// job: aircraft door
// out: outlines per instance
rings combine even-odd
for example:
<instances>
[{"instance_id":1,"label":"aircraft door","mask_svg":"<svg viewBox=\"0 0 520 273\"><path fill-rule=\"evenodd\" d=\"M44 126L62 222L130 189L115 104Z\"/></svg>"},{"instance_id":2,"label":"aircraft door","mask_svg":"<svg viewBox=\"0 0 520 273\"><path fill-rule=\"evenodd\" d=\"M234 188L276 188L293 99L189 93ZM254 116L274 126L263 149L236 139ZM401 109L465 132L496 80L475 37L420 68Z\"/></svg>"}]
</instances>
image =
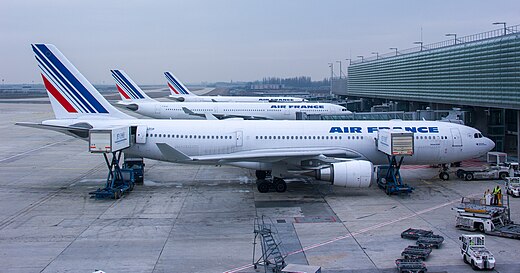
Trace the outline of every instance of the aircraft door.
<instances>
[{"instance_id":1,"label":"aircraft door","mask_svg":"<svg viewBox=\"0 0 520 273\"><path fill-rule=\"evenodd\" d=\"M237 131L236 134L236 146L238 147L242 147L243 143L243 132L241 131Z\"/></svg>"},{"instance_id":2,"label":"aircraft door","mask_svg":"<svg viewBox=\"0 0 520 273\"><path fill-rule=\"evenodd\" d=\"M142 144L146 143L146 139L147 127L146 125L139 125L138 127L137 125L136 136L136 143L138 144Z\"/></svg>"},{"instance_id":3,"label":"aircraft door","mask_svg":"<svg viewBox=\"0 0 520 273\"><path fill-rule=\"evenodd\" d=\"M451 128L450 131L451 131L452 141L452 147L462 147L462 139L460 131L458 128Z\"/></svg>"},{"instance_id":4,"label":"aircraft door","mask_svg":"<svg viewBox=\"0 0 520 273\"><path fill-rule=\"evenodd\" d=\"M161 105L160 104L156 104L155 107L155 114L161 114Z\"/></svg>"}]
</instances>

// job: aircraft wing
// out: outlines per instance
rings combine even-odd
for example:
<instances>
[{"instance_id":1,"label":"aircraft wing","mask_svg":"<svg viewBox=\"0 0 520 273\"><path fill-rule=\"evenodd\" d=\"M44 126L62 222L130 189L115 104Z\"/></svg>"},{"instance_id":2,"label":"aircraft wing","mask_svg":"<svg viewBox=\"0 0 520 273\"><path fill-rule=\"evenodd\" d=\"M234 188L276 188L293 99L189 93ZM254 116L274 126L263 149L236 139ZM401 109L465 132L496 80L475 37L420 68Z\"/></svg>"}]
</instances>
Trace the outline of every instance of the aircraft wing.
<instances>
[{"instance_id":1,"label":"aircraft wing","mask_svg":"<svg viewBox=\"0 0 520 273\"><path fill-rule=\"evenodd\" d=\"M251 161L258 162L276 162L285 160L296 159L302 160L312 158L319 158L321 161L332 162L338 161L333 158L352 159L361 159L363 156L353 151L344 148L336 147L306 148L308 147L296 148L266 149L259 149L247 151L243 151L234 153L202 156L188 156L175 148L165 143L157 143L158 148L166 159L170 161L183 162L189 163L188 162L193 161L223 164L231 162Z\"/></svg>"},{"instance_id":2,"label":"aircraft wing","mask_svg":"<svg viewBox=\"0 0 520 273\"><path fill-rule=\"evenodd\" d=\"M196 113L185 107L182 107L183 110L185 114L202 117L208 120L224 119L233 118L240 118L246 120L267 120L267 118L263 117L252 116L246 115L235 115L237 114L229 115L212 114L206 113L204 114L200 113Z\"/></svg>"}]
</instances>

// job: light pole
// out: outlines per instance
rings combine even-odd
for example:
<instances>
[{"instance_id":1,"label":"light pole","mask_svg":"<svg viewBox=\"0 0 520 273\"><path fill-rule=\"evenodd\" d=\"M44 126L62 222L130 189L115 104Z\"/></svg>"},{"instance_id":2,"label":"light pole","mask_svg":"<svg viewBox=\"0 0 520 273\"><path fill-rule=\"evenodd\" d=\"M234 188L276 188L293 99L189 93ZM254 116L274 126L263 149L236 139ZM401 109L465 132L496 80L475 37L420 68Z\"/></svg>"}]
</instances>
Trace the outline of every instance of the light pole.
<instances>
[{"instance_id":1,"label":"light pole","mask_svg":"<svg viewBox=\"0 0 520 273\"><path fill-rule=\"evenodd\" d=\"M361 61L364 62L364 56L360 55L356 57L361 58Z\"/></svg>"},{"instance_id":2,"label":"light pole","mask_svg":"<svg viewBox=\"0 0 520 273\"><path fill-rule=\"evenodd\" d=\"M342 62L340 61L335 61L339 63L339 69L340 67L339 75L339 79L341 79L342 73Z\"/></svg>"},{"instance_id":3,"label":"light pole","mask_svg":"<svg viewBox=\"0 0 520 273\"><path fill-rule=\"evenodd\" d=\"M394 47L388 49L393 50L395 50L395 56L399 55L398 54L398 48Z\"/></svg>"},{"instance_id":4,"label":"light pole","mask_svg":"<svg viewBox=\"0 0 520 273\"><path fill-rule=\"evenodd\" d=\"M456 46L457 42L457 34L453 33L449 33L444 35L448 37L451 36L455 37L454 38L454 43Z\"/></svg>"},{"instance_id":5,"label":"light pole","mask_svg":"<svg viewBox=\"0 0 520 273\"><path fill-rule=\"evenodd\" d=\"M494 22L493 25L501 25L499 24L503 25L504 32L503 36L504 35L508 34L506 32L507 28L506 27L506 22Z\"/></svg>"},{"instance_id":6,"label":"light pole","mask_svg":"<svg viewBox=\"0 0 520 273\"><path fill-rule=\"evenodd\" d=\"M332 84L334 72L333 71L334 67L333 69L333 63L328 63L330 68L331 68L331 72L330 83L330 95L332 95Z\"/></svg>"},{"instance_id":7,"label":"light pole","mask_svg":"<svg viewBox=\"0 0 520 273\"><path fill-rule=\"evenodd\" d=\"M413 43L416 44L420 44L420 51L424 50L423 49L423 42L421 41L417 41Z\"/></svg>"},{"instance_id":8,"label":"light pole","mask_svg":"<svg viewBox=\"0 0 520 273\"><path fill-rule=\"evenodd\" d=\"M376 60L379 59L379 53L377 52L373 52L370 54L375 54L376 56Z\"/></svg>"}]
</instances>

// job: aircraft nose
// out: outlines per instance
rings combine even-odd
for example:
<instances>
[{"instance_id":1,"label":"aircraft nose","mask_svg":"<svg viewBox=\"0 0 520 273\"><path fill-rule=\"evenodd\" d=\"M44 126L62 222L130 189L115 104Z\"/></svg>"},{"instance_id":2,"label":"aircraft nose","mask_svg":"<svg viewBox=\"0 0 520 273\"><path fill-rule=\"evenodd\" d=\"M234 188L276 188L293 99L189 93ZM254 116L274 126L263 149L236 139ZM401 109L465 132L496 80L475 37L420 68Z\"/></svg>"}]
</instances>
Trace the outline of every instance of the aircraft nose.
<instances>
[{"instance_id":1,"label":"aircraft nose","mask_svg":"<svg viewBox=\"0 0 520 273\"><path fill-rule=\"evenodd\" d=\"M486 137L483 138L484 143L481 143L485 145L482 145L485 150L485 152L488 152L494 149L495 145L495 143L490 139Z\"/></svg>"},{"instance_id":2,"label":"aircraft nose","mask_svg":"<svg viewBox=\"0 0 520 273\"><path fill-rule=\"evenodd\" d=\"M489 151L493 150L495 146L495 144L491 139L487 138L486 137L487 144L489 147Z\"/></svg>"}]
</instances>

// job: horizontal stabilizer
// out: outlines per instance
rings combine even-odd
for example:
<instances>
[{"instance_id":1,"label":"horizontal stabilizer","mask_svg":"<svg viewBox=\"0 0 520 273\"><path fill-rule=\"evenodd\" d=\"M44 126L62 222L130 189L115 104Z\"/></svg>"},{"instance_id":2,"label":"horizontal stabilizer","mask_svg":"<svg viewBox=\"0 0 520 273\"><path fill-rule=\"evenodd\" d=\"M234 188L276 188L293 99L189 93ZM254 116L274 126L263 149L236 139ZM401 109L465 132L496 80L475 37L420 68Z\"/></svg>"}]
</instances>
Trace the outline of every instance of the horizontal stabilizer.
<instances>
[{"instance_id":1,"label":"horizontal stabilizer","mask_svg":"<svg viewBox=\"0 0 520 273\"><path fill-rule=\"evenodd\" d=\"M33 128L44 129L64 133L71 136L80 138L87 139L89 134L89 130L93 127L87 123L80 123L73 125L67 126L53 125L38 123L22 122L18 122L14 124L16 125Z\"/></svg>"}]
</instances>

